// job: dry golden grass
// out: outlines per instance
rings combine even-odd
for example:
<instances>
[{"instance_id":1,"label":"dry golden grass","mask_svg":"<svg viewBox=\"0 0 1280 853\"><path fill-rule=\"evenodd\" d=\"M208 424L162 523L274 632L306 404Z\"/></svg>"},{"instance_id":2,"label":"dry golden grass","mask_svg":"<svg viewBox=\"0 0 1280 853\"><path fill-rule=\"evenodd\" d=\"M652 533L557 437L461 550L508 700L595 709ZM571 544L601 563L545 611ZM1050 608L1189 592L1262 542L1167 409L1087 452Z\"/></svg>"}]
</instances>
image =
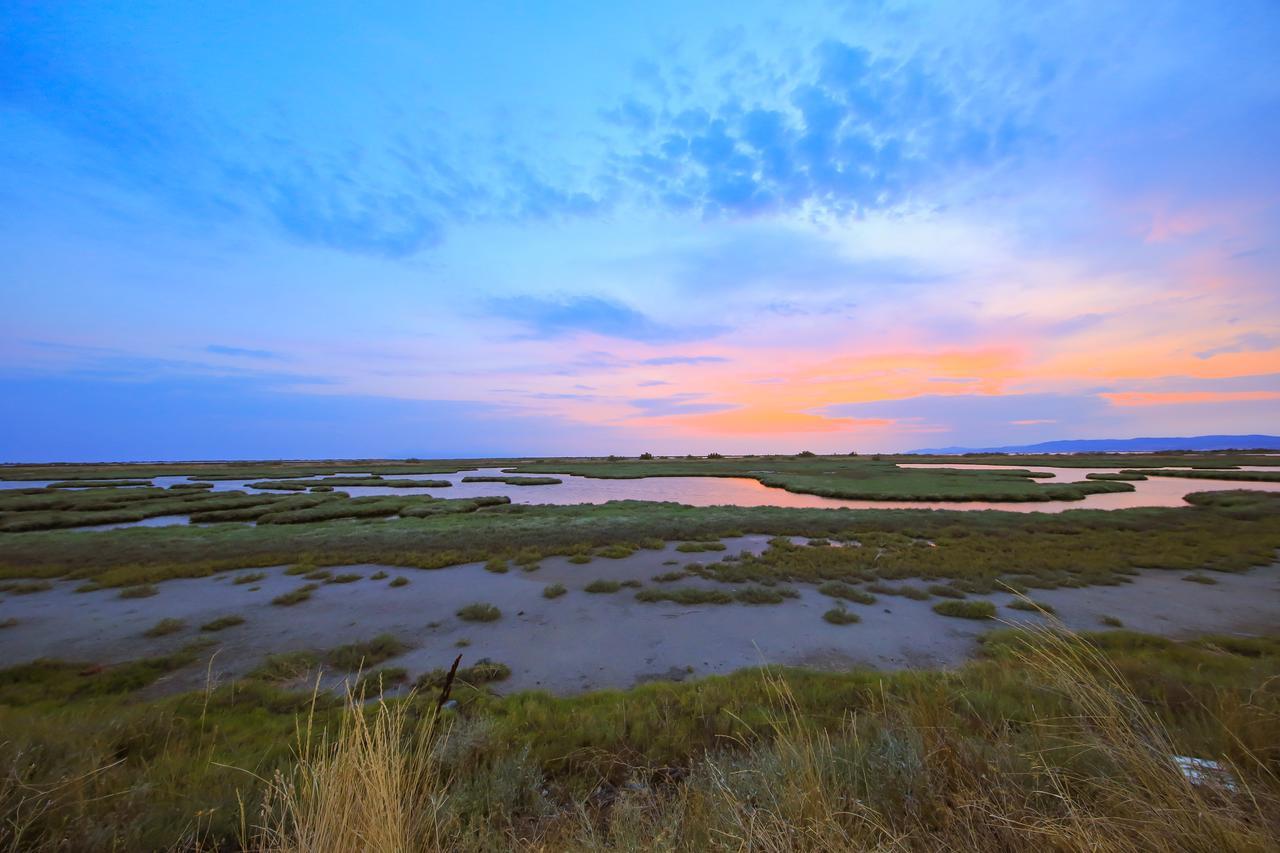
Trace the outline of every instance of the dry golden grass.
<instances>
[{"instance_id":1,"label":"dry golden grass","mask_svg":"<svg viewBox=\"0 0 1280 853\"><path fill-rule=\"evenodd\" d=\"M341 728L331 740L303 726L296 769L273 779L257 824L246 829L247 847L263 851L421 851L513 849L531 851L694 851L975 850L1122 853L1192 851L1266 851L1280 848L1280 790L1272 744L1251 744L1250 730L1274 732L1275 721L1247 695L1225 696L1204 718L1222 729L1229 783L1193 783L1173 763L1177 741L1100 650L1058 627L1028 631L1010 651L1038 688L1068 701L1069 713L1027 720L1023 752L1000 751L963 729L993 724L941 699L943 687L923 681L915 695L881 696L873 707L837 720L816 721L804 714L784 675L764 671L773 714L673 776L660 767L633 767L628 784L602 787L577 800L530 809L530 792L515 790L530 780L496 765L481 774L484 792L477 802L475 766L453 778L460 765L448 763L451 736L474 742L476 732L453 731L420 703L350 703Z\"/></svg>"}]
</instances>

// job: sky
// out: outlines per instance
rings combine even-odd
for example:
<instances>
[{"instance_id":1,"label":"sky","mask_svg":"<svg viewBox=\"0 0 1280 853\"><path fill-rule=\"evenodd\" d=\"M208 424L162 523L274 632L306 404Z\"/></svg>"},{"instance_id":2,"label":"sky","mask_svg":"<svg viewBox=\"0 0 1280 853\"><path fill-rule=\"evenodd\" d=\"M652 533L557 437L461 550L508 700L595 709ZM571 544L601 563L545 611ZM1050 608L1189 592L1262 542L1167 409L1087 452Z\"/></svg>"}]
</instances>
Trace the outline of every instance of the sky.
<instances>
[{"instance_id":1,"label":"sky","mask_svg":"<svg viewBox=\"0 0 1280 853\"><path fill-rule=\"evenodd\" d=\"M0 400L0 461L888 451L1083 438L1280 432L1280 6L1272 0L1128 3L1081 2L617 3L61 2L14 0L0 8Z\"/></svg>"}]
</instances>

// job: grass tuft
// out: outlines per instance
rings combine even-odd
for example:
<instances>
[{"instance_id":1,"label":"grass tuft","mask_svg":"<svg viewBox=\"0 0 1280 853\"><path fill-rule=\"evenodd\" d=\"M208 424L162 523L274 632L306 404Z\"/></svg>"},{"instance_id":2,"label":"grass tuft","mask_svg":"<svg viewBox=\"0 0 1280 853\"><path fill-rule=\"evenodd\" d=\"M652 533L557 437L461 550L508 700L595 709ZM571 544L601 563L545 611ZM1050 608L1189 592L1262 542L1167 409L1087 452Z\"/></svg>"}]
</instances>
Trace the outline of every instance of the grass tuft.
<instances>
[{"instance_id":1,"label":"grass tuft","mask_svg":"<svg viewBox=\"0 0 1280 853\"><path fill-rule=\"evenodd\" d=\"M183 620L175 618L166 618L161 620L143 633L143 636L150 638L156 638L169 635L180 631L186 626Z\"/></svg>"},{"instance_id":2,"label":"grass tuft","mask_svg":"<svg viewBox=\"0 0 1280 853\"><path fill-rule=\"evenodd\" d=\"M855 613L848 610L843 606L837 606L826 611L823 615L823 619L829 623L837 625L846 625L860 622L860 617Z\"/></svg>"},{"instance_id":3,"label":"grass tuft","mask_svg":"<svg viewBox=\"0 0 1280 853\"><path fill-rule=\"evenodd\" d=\"M312 594L321 585L314 583L309 583L276 597L272 599L271 604L279 606L292 606L305 601L311 598Z\"/></svg>"},{"instance_id":4,"label":"grass tuft","mask_svg":"<svg viewBox=\"0 0 1280 853\"><path fill-rule=\"evenodd\" d=\"M246 621L243 616L235 615L227 615L229 616L220 617L202 625L200 630L204 632L214 632L242 624Z\"/></svg>"},{"instance_id":5,"label":"grass tuft","mask_svg":"<svg viewBox=\"0 0 1280 853\"><path fill-rule=\"evenodd\" d=\"M457 610L456 615L465 621L480 622L490 622L495 621L501 617L501 612L496 606L486 603L474 603Z\"/></svg>"},{"instance_id":6,"label":"grass tuft","mask_svg":"<svg viewBox=\"0 0 1280 853\"><path fill-rule=\"evenodd\" d=\"M944 616L977 620L984 620L993 618L996 613L995 605L989 601L975 600L967 600L961 601L949 600L933 605L933 611Z\"/></svg>"}]
</instances>

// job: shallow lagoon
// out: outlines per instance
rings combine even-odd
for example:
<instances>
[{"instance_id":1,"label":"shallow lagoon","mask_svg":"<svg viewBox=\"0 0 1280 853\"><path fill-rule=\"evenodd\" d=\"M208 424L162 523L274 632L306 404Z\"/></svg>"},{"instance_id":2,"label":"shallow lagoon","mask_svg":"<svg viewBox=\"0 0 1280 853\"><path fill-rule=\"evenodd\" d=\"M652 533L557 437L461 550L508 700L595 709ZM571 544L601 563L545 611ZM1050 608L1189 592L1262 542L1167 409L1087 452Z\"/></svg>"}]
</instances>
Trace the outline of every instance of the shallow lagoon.
<instances>
[{"instance_id":1,"label":"shallow lagoon","mask_svg":"<svg viewBox=\"0 0 1280 853\"><path fill-rule=\"evenodd\" d=\"M640 479L607 479L555 474L563 482L556 485L514 485L498 482L462 483L467 476L501 476L507 468L477 468L449 474L395 474L395 480L446 480L454 484L450 487L413 489L378 486L338 487L353 497L411 494L453 499L500 495L520 504L596 504L619 500L673 502L693 506L771 506L791 508L927 509L966 511L995 510L1015 512L1060 512L1076 509L1123 509L1143 507L1171 507L1184 505L1187 493L1228 489L1280 491L1279 482L1241 481L1160 477L1131 482L1134 491L1088 495L1082 500L1025 502L844 500L790 492L744 477L648 477ZM1100 468L1069 468L1026 466L1029 470L1053 475L1038 482L1082 482L1088 474L1120 471L1122 467ZM186 516L176 515L76 529L89 531L138 526L161 526L186 523ZM212 481L212 491L285 494L280 491L249 488L261 479ZM902 468L1005 469L1018 466L948 463L904 463ZM154 485L165 488L199 479L183 476L153 477ZM48 484L42 481L0 481L0 489L41 487ZM369 472L351 471L330 476L366 476ZM1259 466L1242 466L1235 470L1276 470Z\"/></svg>"}]
</instances>

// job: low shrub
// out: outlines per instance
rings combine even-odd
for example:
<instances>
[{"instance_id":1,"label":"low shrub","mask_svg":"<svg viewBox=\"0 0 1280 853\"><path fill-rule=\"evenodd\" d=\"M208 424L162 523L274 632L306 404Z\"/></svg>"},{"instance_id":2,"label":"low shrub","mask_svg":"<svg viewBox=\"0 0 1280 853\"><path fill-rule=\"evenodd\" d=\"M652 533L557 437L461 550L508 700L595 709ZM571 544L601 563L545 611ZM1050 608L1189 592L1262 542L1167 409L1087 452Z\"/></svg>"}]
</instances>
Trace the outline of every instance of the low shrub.
<instances>
[{"instance_id":1,"label":"low shrub","mask_svg":"<svg viewBox=\"0 0 1280 853\"><path fill-rule=\"evenodd\" d=\"M143 636L150 638L156 638L169 635L177 632L181 630L185 627L185 621L175 618L166 618L161 620L144 632Z\"/></svg>"},{"instance_id":2,"label":"low shrub","mask_svg":"<svg viewBox=\"0 0 1280 853\"><path fill-rule=\"evenodd\" d=\"M500 618L501 612L496 606L486 603L473 603L460 609L455 613L458 617L466 621L479 622L491 622Z\"/></svg>"},{"instance_id":3,"label":"low shrub","mask_svg":"<svg viewBox=\"0 0 1280 853\"><path fill-rule=\"evenodd\" d=\"M994 618L996 611L995 605L988 601L976 600L949 600L933 605L933 611L941 615L952 617L979 620L984 620Z\"/></svg>"},{"instance_id":4,"label":"low shrub","mask_svg":"<svg viewBox=\"0 0 1280 853\"><path fill-rule=\"evenodd\" d=\"M237 615L227 615L229 616L220 617L202 625L200 630L204 632L214 632L245 623L244 617Z\"/></svg>"},{"instance_id":5,"label":"low shrub","mask_svg":"<svg viewBox=\"0 0 1280 853\"><path fill-rule=\"evenodd\" d=\"M839 606L828 610L823 615L823 619L829 623L836 625L845 625L860 622L860 617L842 606Z\"/></svg>"}]
</instances>

